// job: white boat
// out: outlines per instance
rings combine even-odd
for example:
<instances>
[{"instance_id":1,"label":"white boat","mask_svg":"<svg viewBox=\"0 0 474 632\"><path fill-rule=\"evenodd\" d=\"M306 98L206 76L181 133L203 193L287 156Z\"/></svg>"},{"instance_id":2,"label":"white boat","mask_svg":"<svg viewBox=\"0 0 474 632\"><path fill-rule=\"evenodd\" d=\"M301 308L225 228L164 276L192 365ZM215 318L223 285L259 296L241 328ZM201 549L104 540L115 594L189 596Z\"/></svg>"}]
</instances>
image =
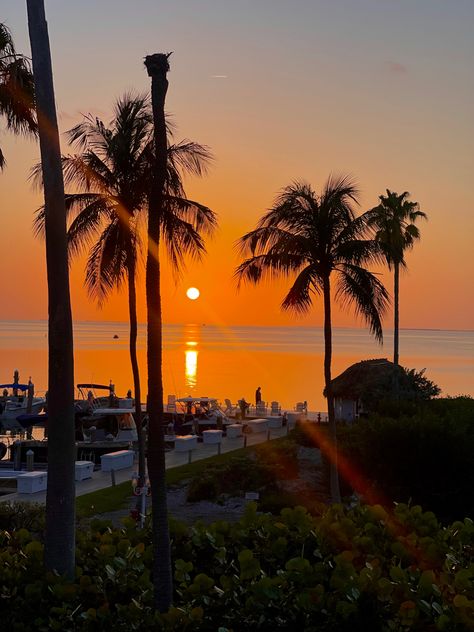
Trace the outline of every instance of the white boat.
<instances>
[{"instance_id":1,"label":"white boat","mask_svg":"<svg viewBox=\"0 0 474 632\"><path fill-rule=\"evenodd\" d=\"M4 384L0 384L0 427L2 432L11 431L24 431L23 425L16 420L19 416L27 414L37 415L44 407L47 400L43 397L34 397L34 386L30 380L27 384L22 384L17 381L18 374L16 371L13 383Z\"/></svg>"}]
</instances>

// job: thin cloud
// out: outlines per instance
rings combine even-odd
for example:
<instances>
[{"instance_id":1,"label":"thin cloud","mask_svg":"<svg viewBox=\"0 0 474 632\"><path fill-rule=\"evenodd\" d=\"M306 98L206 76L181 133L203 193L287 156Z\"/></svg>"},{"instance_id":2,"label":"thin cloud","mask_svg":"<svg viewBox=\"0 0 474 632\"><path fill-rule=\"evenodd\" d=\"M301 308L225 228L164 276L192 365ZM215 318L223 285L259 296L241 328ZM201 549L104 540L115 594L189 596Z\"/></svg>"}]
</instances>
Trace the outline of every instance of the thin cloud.
<instances>
[{"instance_id":1,"label":"thin cloud","mask_svg":"<svg viewBox=\"0 0 474 632\"><path fill-rule=\"evenodd\" d=\"M398 62L392 61L386 61L384 65L385 69L392 74L404 74L408 73L408 68L404 65Z\"/></svg>"},{"instance_id":2,"label":"thin cloud","mask_svg":"<svg viewBox=\"0 0 474 632\"><path fill-rule=\"evenodd\" d=\"M217 79L226 79L229 77L226 75L211 75L210 78Z\"/></svg>"}]
</instances>

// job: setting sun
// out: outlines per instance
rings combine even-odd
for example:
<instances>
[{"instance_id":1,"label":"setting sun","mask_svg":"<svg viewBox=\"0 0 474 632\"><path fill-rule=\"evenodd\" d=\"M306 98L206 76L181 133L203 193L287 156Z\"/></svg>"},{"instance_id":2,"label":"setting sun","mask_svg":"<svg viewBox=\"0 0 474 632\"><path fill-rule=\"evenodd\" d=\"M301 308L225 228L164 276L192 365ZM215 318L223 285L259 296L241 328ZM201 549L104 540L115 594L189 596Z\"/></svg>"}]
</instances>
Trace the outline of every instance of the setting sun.
<instances>
[{"instance_id":1,"label":"setting sun","mask_svg":"<svg viewBox=\"0 0 474 632\"><path fill-rule=\"evenodd\" d=\"M191 300L195 300L200 297L200 292L197 288L193 287L190 287L186 292L187 297Z\"/></svg>"}]
</instances>

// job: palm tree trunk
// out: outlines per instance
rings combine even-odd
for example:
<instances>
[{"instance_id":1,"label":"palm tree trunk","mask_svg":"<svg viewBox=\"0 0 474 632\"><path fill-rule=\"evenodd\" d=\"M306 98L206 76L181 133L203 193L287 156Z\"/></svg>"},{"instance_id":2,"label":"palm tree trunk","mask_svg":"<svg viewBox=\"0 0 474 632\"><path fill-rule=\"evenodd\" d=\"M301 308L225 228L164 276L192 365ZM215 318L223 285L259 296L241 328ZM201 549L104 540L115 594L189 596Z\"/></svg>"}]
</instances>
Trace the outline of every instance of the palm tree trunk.
<instances>
[{"instance_id":1,"label":"palm tree trunk","mask_svg":"<svg viewBox=\"0 0 474 632\"><path fill-rule=\"evenodd\" d=\"M165 450L163 428L162 334L159 246L160 240L160 222L167 165L167 140L164 107L168 83L166 76L169 66L167 56L160 54L145 57L145 64L149 75L152 79L152 105L154 121L155 170L150 193L148 220L148 251L146 273L147 317L148 321L147 338L148 384L148 471L151 487L152 509L152 534L154 550L153 573L155 607L161 612L166 612L172 604L172 576L170 544L168 522L165 471Z\"/></svg>"},{"instance_id":2,"label":"palm tree trunk","mask_svg":"<svg viewBox=\"0 0 474 632\"><path fill-rule=\"evenodd\" d=\"M399 363L399 265L396 261L394 267L394 362L397 367Z\"/></svg>"},{"instance_id":3,"label":"palm tree trunk","mask_svg":"<svg viewBox=\"0 0 474 632\"><path fill-rule=\"evenodd\" d=\"M341 501L338 470L337 453L337 439L333 392L332 388L331 373L332 351L331 301L330 282L329 274L324 280L323 287L324 311L324 340L325 344L324 367L325 385L328 408L328 417L330 445L330 454L328 455L330 464L330 494L333 502L338 503Z\"/></svg>"},{"instance_id":4,"label":"palm tree trunk","mask_svg":"<svg viewBox=\"0 0 474 632\"><path fill-rule=\"evenodd\" d=\"M73 352L73 337L69 287L66 218L64 199L64 189L48 33L43 0L27 0L29 34L31 44L45 199L45 224L48 294L48 467L48 476L46 505L45 566L73 578L75 562L75 446Z\"/></svg>"},{"instance_id":5,"label":"palm tree trunk","mask_svg":"<svg viewBox=\"0 0 474 632\"><path fill-rule=\"evenodd\" d=\"M137 429L138 441L138 466L139 484L141 488L144 485L146 473L145 462L145 441L142 424L141 397L141 391L139 370L137 354L137 332L138 328L137 321L136 295L135 276L135 263L131 262L128 267L129 311L130 331L129 346L134 386L135 406L135 421Z\"/></svg>"}]
</instances>

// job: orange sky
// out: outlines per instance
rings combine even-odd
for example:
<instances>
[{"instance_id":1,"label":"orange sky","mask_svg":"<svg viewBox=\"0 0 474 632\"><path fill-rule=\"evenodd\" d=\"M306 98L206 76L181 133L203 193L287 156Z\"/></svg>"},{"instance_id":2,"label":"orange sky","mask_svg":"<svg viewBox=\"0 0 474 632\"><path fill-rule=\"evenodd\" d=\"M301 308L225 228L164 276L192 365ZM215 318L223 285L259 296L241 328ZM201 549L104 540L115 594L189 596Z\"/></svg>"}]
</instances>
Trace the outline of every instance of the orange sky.
<instances>
[{"instance_id":1,"label":"orange sky","mask_svg":"<svg viewBox=\"0 0 474 632\"><path fill-rule=\"evenodd\" d=\"M352 173L361 187L361 211L373 206L387 187L398 192L409 190L430 218L420 225L422 239L407 257L409 269L401 281L401 327L473 329L474 306L472 241L474 232L472 178L473 167L473 90L471 76L474 47L468 25L474 16L472 5L461 1L446 7L438 1L420 0L415 8L406 2L397 14L391 3L361 0L356 11L348 0L335 3L299 1L295 12L284 1L241 2L238 12L234 3L205 0L197 13L189 2L177 1L161 15L153 2L146 0L139 16L130 3L105 1L98 9L88 0L75 7L56 1L46 2L50 33L60 125L63 132L80 120L80 112L92 112L108 120L114 100L127 89L146 90L149 82L141 61L148 52L173 50L167 108L178 126L177 139L187 137L210 146L217 158L211 173L205 180L187 182L188 194L219 213L220 230L209 244L205 263L191 267L177 285L166 270L163 279L164 321L227 324L322 324L320 305L304 320L282 313L279 308L287 282L237 290L232 277L238 258L232 244L253 226L281 188L294 179L307 179L318 191L330 173ZM46 318L47 311L43 244L31 236L32 212L43 201L26 180L30 168L38 159L38 149L31 141L2 134L0 140L9 165L0 178L0 260L3 276L0 319ZM82 287L83 265L78 262L71 269L74 319L127 320L126 296L116 294L100 312L87 298ZM5 9L1 18L13 31L19 50L29 51L24 6ZM335 311L335 325L362 325L352 315ZM201 289L201 298L193 303L184 296L190 284ZM106 31L101 26L101 12L109 10ZM143 297L138 317L146 319ZM383 279L391 289L391 277L385 272ZM392 27L380 38L388 19Z\"/></svg>"}]
</instances>

